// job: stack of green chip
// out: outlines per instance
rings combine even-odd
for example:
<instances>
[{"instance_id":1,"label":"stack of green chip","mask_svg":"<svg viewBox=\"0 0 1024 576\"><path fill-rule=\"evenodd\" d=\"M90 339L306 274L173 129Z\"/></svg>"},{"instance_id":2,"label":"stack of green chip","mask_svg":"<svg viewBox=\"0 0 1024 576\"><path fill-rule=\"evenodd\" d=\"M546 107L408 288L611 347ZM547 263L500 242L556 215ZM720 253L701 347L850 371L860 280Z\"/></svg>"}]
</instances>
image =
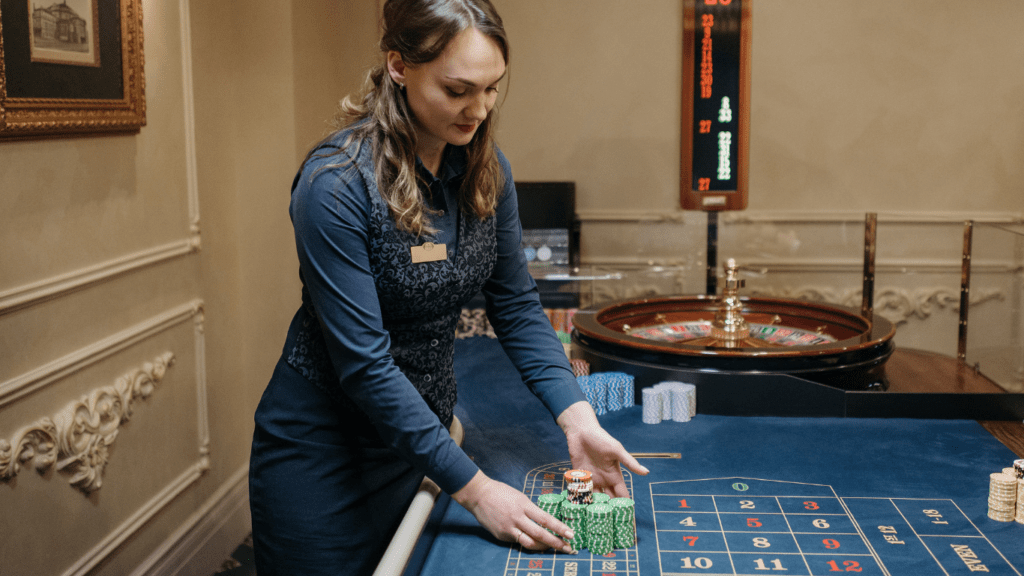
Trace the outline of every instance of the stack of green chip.
<instances>
[{"instance_id":1,"label":"stack of green chip","mask_svg":"<svg viewBox=\"0 0 1024 576\"><path fill-rule=\"evenodd\" d=\"M592 499L593 503L607 503L611 498L609 494L605 493L600 493L596 492L592 494Z\"/></svg>"},{"instance_id":2,"label":"stack of green chip","mask_svg":"<svg viewBox=\"0 0 1024 576\"><path fill-rule=\"evenodd\" d=\"M565 500L565 497L561 494L550 493L546 494L541 494L538 498L537 504L539 508L556 518L560 518L560 509L562 504ZM555 531L548 528L548 531L557 536L560 536Z\"/></svg>"},{"instance_id":3,"label":"stack of green chip","mask_svg":"<svg viewBox=\"0 0 1024 576\"><path fill-rule=\"evenodd\" d=\"M579 550L587 546L587 505L573 503L568 500L564 500L560 507L560 514L559 519L565 524L574 532L574 537L568 542L575 550Z\"/></svg>"},{"instance_id":4,"label":"stack of green chip","mask_svg":"<svg viewBox=\"0 0 1024 576\"><path fill-rule=\"evenodd\" d=\"M634 546L636 542L635 533L635 504L633 500L628 498L614 498L609 501L610 507L611 505L614 530L614 546L617 548L630 548Z\"/></svg>"},{"instance_id":5,"label":"stack of green chip","mask_svg":"<svg viewBox=\"0 0 1024 576\"><path fill-rule=\"evenodd\" d=\"M610 553L614 548L614 537L613 508L607 503L596 503L587 506L587 546L593 555L604 555Z\"/></svg>"}]
</instances>

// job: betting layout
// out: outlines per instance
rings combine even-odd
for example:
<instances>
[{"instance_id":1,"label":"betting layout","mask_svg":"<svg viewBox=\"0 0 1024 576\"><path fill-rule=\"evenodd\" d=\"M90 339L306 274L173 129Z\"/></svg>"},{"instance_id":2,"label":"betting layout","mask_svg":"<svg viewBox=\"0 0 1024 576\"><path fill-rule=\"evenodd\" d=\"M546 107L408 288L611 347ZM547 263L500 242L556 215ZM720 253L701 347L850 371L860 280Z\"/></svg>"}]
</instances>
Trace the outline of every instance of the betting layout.
<instances>
[{"instance_id":1,"label":"betting layout","mask_svg":"<svg viewBox=\"0 0 1024 576\"><path fill-rule=\"evenodd\" d=\"M599 557L584 549L577 555L526 552L517 546L510 550L503 576L632 576L801 575L916 576L972 574L1023 575L951 499L932 498L840 497L827 485L737 477L723 478L653 482L648 485L652 519L637 518L638 540L654 539L654 546L619 548ZM563 477L571 463L562 462L536 468L527 474L523 490L535 503L543 495L566 490ZM634 498L632 475L624 470L624 477ZM652 526L653 532L641 530L640 525ZM645 557L651 552L657 559Z\"/></svg>"},{"instance_id":2,"label":"betting layout","mask_svg":"<svg viewBox=\"0 0 1024 576\"><path fill-rule=\"evenodd\" d=\"M862 575L915 576L969 574L979 572L1021 576L1019 572L952 500L944 499L870 497L840 498L830 486L745 478L722 478L686 481L655 482L650 485L661 576L729 574L739 576L773 574L800 575L834 575L844 573Z\"/></svg>"}]
</instances>

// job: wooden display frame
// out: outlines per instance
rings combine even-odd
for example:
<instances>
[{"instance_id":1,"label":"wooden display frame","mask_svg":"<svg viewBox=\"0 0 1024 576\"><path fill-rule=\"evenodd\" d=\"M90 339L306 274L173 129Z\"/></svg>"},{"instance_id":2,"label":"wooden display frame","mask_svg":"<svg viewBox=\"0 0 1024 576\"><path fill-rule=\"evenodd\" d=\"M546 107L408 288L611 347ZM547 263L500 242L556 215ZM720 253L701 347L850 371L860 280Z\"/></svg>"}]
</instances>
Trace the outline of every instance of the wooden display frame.
<instances>
[{"instance_id":1,"label":"wooden display frame","mask_svg":"<svg viewBox=\"0 0 1024 576\"><path fill-rule=\"evenodd\" d=\"M749 124L751 40L752 29L751 8L753 0L684 0L682 89L680 198L682 209L710 211L742 210L747 207L749 167ZM709 38L712 43L716 34L726 37L735 35L732 41L738 44L739 55L734 66L719 66L713 72L719 85L733 81L739 88L734 94L740 100L735 105L735 141L729 144L728 170L735 170L735 176L727 179L736 185L727 189L717 189L710 175L694 174L695 156L717 153L721 144L700 146L695 143L694 127L703 121L709 134L714 120L703 118L695 105L696 100L702 98L702 86L695 78L695 71L699 70L705 55L698 51L697 42L706 40L697 30L705 31L696 19L709 11L719 11L722 32L711 26ZM728 28L738 22L738 34ZM715 53L709 47L710 57Z\"/></svg>"},{"instance_id":2,"label":"wooden display frame","mask_svg":"<svg viewBox=\"0 0 1024 576\"><path fill-rule=\"evenodd\" d=\"M48 138L138 132L146 122L142 16L141 0L92 0L94 41L98 47L98 64L57 63L31 57L31 44L34 31L32 5L29 0L0 0L0 140Z\"/></svg>"}]
</instances>

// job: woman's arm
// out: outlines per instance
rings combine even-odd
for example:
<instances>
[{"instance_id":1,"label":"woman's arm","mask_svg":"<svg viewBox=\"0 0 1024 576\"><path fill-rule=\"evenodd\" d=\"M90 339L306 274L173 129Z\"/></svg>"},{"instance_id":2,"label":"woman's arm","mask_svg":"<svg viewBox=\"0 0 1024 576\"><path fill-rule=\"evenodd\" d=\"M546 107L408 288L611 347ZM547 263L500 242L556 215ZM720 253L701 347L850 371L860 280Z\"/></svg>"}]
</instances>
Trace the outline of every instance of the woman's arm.
<instances>
[{"instance_id":1,"label":"woman's arm","mask_svg":"<svg viewBox=\"0 0 1024 576\"><path fill-rule=\"evenodd\" d=\"M497 210L497 239L498 263L484 290L488 300L488 317L505 350L528 386L548 408L565 434L573 466L592 471L596 488L620 496L625 495L627 491L619 466L620 462L635 473L643 475L648 472L622 446L599 425L595 414L577 383L563 348L542 308L537 290L521 248L521 228L511 170L500 150L498 154L505 171L506 187Z\"/></svg>"},{"instance_id":2,"label":"woman's arm","mask_svg":"<svg viewBox=\"0 0 1024 576\"><path fill-rule=\"evenodd\" d=\"M362 179L354 167L323 168L329 160L322 158L309 161L294 185L290 209L303 282L318 316L332 363L338 377L338 386L370 419L383 441L419 470L428 475L449 494L465 486L479 469L451 439L448 432L411 383L394 363L389 353L390 337L383 327L382 314L371 269L368 238L370 222L369 199Z\"/></svg>"}]
</instances>

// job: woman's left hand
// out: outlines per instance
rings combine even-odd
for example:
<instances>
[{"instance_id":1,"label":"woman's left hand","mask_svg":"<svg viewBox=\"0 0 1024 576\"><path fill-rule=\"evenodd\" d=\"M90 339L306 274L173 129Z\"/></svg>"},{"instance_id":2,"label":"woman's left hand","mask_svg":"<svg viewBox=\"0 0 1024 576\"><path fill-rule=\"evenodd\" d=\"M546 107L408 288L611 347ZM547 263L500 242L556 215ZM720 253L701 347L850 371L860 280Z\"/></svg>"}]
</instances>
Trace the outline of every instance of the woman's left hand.
<instances>
[{"instance_id":1,"label":"woman's left hand","mask_svg":"<svg viewBox=\"0 0 1024 576\"><path fill-rule=\"evenodd\" d=\"M573 467L589 470L592 474L595 491L604 492L614 497L628 497L629 493L622 475L620 464L632 472L641 475L646 475L649 471L630 455L620 443L601 427L591 406L584 400L572 405L560 414L556 420L566 435L568 447Z\"/></svg>"}]
</instances>

